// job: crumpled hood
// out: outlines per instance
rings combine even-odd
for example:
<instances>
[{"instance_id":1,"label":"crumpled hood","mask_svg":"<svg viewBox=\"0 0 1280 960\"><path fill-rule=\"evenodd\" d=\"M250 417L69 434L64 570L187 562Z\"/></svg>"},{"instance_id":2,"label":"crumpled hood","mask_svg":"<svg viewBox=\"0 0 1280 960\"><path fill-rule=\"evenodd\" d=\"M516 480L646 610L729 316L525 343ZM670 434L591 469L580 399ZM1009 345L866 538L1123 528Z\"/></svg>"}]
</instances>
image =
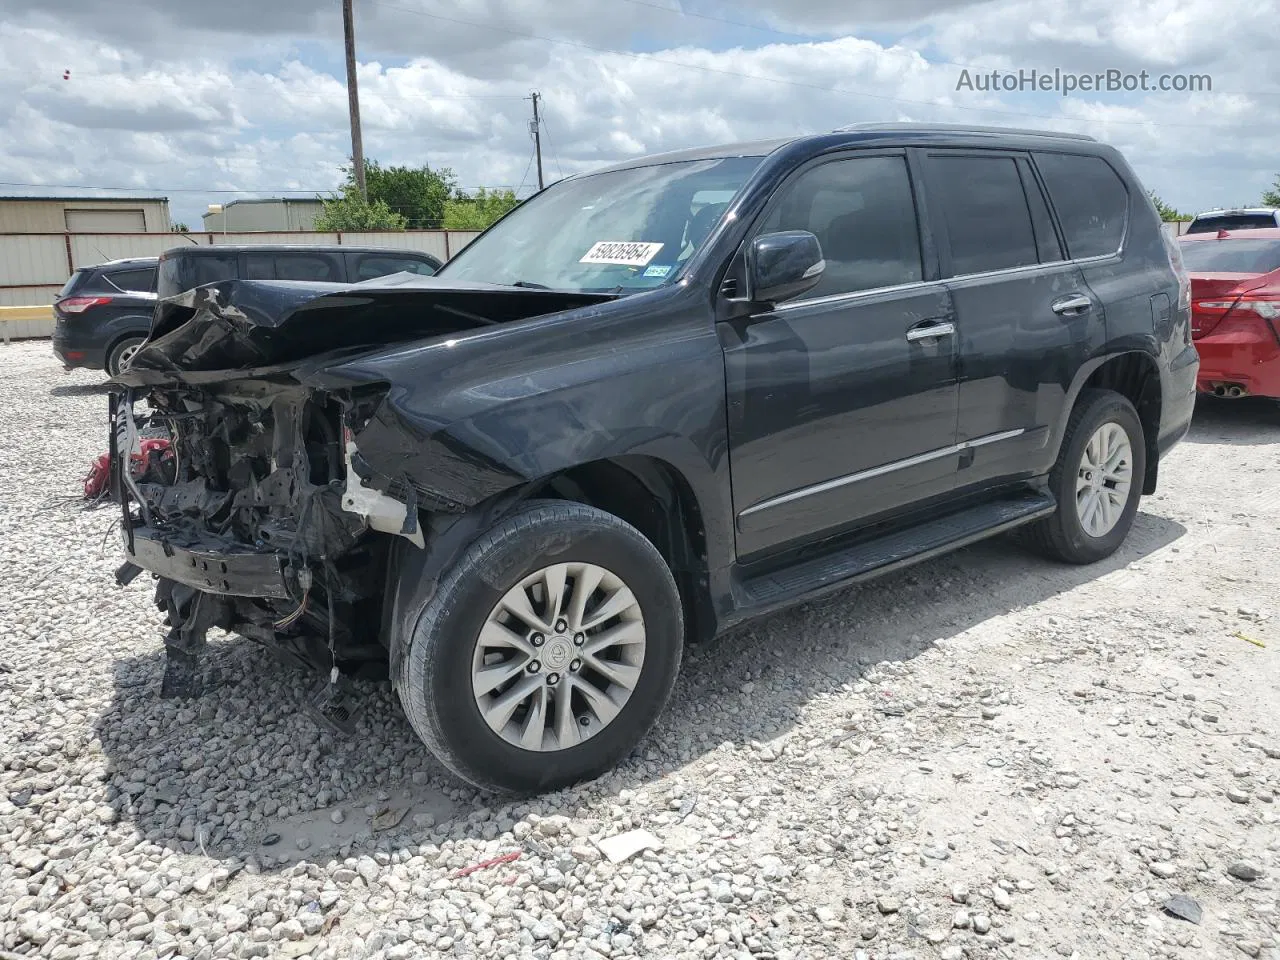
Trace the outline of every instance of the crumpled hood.
<instances>
[{"instance_id":1,"label":"crumpled hood","mask_svg":"<svg viewBox=\"0 0 1280 960\"><path fill-rule=\"evenodd\" d=\"M609 294L573 293L489 284L449 282L446 278L397 276L357 285L315 282L229 280L194 289L158 303L149 338L115 382L130 386L153 383L173 374L284 368L321 355L345 354L539 316L617 299Z\"/></svg>"}]
</instances>

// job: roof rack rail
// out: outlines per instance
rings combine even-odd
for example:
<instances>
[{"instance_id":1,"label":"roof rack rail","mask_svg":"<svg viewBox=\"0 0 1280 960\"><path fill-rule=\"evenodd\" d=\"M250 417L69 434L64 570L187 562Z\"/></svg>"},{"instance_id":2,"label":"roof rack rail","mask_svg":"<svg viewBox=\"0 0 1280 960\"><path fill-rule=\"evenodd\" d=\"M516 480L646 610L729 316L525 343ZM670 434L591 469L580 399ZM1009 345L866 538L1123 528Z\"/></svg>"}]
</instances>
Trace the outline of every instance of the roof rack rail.
<instances>
[{"instance_id":1,"label":"roof rack rail","mask_svg":"<svg viewBox=\"0 0 1280 960\"><path fill-rule=\"evenodd\" d=\"M903 122L887 122L863 121L836 128L833 132L856 132L862 130L911 131L940 131L962 133L996 133L1097 142L1095 137L1085 134L1026 128L995 126L983 126L953 123Z\"/></svg>"}]
</instances>

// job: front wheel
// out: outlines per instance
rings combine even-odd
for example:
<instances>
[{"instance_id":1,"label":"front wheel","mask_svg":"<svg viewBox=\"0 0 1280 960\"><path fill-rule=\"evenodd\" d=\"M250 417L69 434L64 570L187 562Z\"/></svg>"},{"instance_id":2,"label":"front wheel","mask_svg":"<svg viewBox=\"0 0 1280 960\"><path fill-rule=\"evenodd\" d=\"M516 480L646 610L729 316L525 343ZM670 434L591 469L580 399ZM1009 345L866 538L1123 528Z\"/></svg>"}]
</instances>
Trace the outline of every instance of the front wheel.
<instances>
[{"instance_id":1,"label":"front wheel","mask_svg":"<svg viewBox=\"0 0 1280 960\"><path fill-rule=\"evenodd\" d=\"M1146 450L1143 426L1130 400L1110 390L1090 389L1081 392L1069 420L1058 458L1049 476L1049 486L1059 505L1056 513L1025 529L1025 540L1032 548L1054 559L1077 564L1093 563L1113 554L1125 540L1136 515L1146 470Z\"/></svg>"},{"instance_id":2,"label":"front wheel","mask_svg":"<svg viewBox=\"0 0 1280 960\"><path fill-rule=\"evenodd\" d=\"M481 535L449 570L419 614L400 661L398 692L411 725L437 758L458 776L483 789L524 793L560 788L599 775L622 759L649 730L670 695L682 656L683 630L680 598L670 571L657 549L639 531L608 513L572 502L537 501L527 504Z\"/></svg>"}]
</instances>

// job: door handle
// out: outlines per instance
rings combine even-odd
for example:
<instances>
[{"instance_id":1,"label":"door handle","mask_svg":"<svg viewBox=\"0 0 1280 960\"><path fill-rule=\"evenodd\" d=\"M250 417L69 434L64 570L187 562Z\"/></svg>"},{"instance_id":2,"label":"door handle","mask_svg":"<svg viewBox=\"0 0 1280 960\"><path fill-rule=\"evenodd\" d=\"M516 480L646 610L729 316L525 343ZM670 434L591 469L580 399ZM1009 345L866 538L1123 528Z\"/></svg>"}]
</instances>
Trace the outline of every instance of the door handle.
<instances>
[{"instance_id":1,"label":"door handle","mask_svg":"<svg viewBox=\"0 0 1280 960\"><path fill-rule=\"evenodd\" d=\"M1053 312L1062 316L1075 316L1088 311L1092 306L1092 302L1089 297L1081 294L1074 294L1056 300L1050 305Z\"/></svg>"},{"instance_id":2,"label":"door handle","mask_svg":"<svg viewBox=\"0 0 1280 960\"><path fill-rule=\"evenodd\" d=\"M926 322L926 324L915 326L907 331L906 338L910 342L914 342L940 338L953 335L955 331L955 323L949 322Z\"/></svg>"}]
</instances>

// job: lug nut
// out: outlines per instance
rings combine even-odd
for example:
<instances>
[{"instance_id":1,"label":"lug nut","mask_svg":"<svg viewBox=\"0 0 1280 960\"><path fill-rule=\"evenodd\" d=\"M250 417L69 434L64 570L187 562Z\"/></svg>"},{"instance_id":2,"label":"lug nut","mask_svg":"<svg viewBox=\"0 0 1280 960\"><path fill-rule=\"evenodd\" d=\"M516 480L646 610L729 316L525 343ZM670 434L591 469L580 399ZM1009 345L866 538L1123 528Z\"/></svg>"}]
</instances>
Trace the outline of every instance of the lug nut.
<instances>
[{"instance_id":1,"label":"lug nut","mask_svg":"<svg viewBox=\"0 0 1280 960\"><path fill-rule=\"evenodd\" d=\"M561 619L556 622L555 627L557 633L563 633L568 629L567 621Z\"/></svg>"},{"instance_id":2,"label":"lug nut","mask_svg":"<svg viewBox=\"0 0 1280 960\"><path fill-rule=\"evenodd\" d=\"M582 662L578 659L574 659L571 663L569 668L571 672L576 672L581 669Z\"/></svg>"},{"instance_id":3,"label":"lug nut","mask_svg":"<svg viewBox=\"0 0 1280 960\"><path fill-rule=\"evenodd\" d=\"M585 641L585 634L579 633L574 636L574 641L575 645L580 646L584 645Z\"/></svg>"},{"instance_id":4,"label":"lug nut","mask_svg":"<svg viewBox=\"0 0 1280 960\"><path fill-rule=\"evenodd\" d=\"M558 673L549 673L546 679L548 684L553 686L557 684L560 678Z\"/></svg>"},{"instance_id":5,"label":"lug nut","mask_svg":"<svg viewBox=\"0 0 1280 960\"><path fill-rule=\"evenodd\" d=\"M528 664L527 669L529 673L534 674L538 673L541 668L540 661L534 660Z\"/></svg>"},{"instance_id":6,"label":"lug nut","mask_svg":"<svg viewBox=\"0 0 1280 960\"><path fill-rule=\"evenodd\" d=\"M543 645L545 641L545 637L540 633L534 633L529 640L534 647L539 647Z\"/></svg>"},{"instance_id":7,"label":"lug nut","mask_svg":"<svg viewBox=\"0 0 1280 960\"><path fill-rule=\"evenodd\" d=\"M579 724L584 727L590 726L590 718L586 716L579 717Z\"/></svg>"}]
</instances>

